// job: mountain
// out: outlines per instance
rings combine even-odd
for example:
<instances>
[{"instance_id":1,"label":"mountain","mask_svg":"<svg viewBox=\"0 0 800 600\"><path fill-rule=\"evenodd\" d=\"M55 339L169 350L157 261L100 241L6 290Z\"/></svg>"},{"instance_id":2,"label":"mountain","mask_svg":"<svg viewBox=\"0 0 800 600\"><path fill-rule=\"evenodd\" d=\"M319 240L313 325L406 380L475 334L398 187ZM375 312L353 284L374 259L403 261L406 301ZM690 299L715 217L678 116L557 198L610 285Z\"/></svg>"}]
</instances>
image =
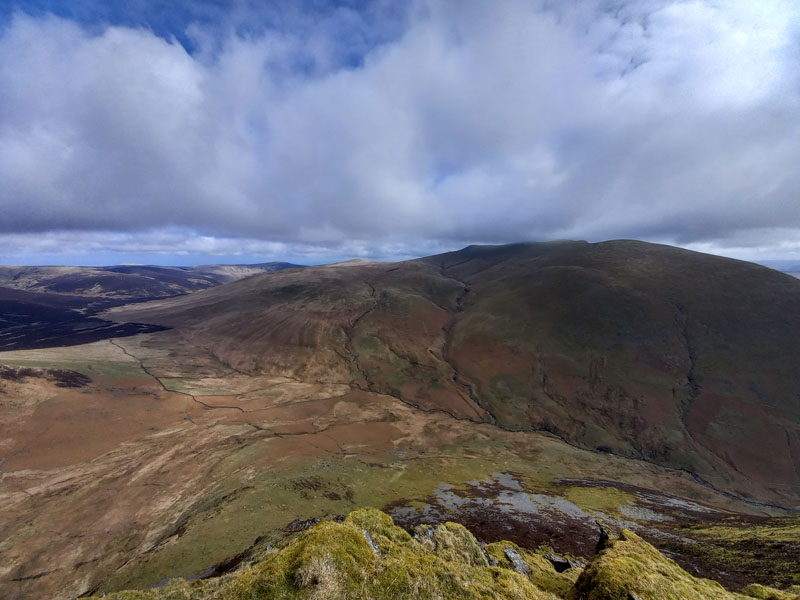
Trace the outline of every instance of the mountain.
<instances>
[{"instance_id":1,"label":"mountain","mask_svg":"<svg viewBox=\"0 0 800 600\"><path fill-rule=\"evenodd\" d=\"M392 395L413 406L515 431L548 431L581 447L647 460L663 466L685 470L726 491L765 502L797 505L800 498L800 372L796 368L800 330L800 283L789 276L749 263L634 240L601 243L567 242L468 247L464 250L404 263L344 264L253 278L195 295L110 311L114 318L172 327L180 337L202 340L203 351L238 371L353 384L362 389Z\"/></svg>"},{"instance_id":2,"label":"mountain","mask_svg":"<svg viewBox=\"0 0 800 600\"><path fill-rule=\"evenodd\" d=\"M258 560L295 557L287 597L324 597L323 572L302 567L303 556L325 558L325 545L296 546L317 522L325 532L352 511L370 506L387 512L402 531L454 522L469 528L480 543L514 543L525 561L543 545L591 564L581 577L589 596L595 583L614 585L608 566L631 564L635 557L597 553L598 521L633 532L622 546L640 552L654 567L652 585L701 585L658 557L635 534L694 576L713 577L729 590L741 593L752 583L786 588L800 581L800 489L797 487L799 280L764 267L636 241L492 245L399 263L353 262L264 273L193 293L121 305L125 300L8 290L19 311L37 323L36 308L72 311L120 326L154 330L127 336L110 329L90 343L65 345L78 339L79 328L47 340L38 348L0 352L0 596L9 600L100 595L127 589L160 590L175 597L190 597L196 590L231 584L213 592L223 597L261 593ZM428 565L447 582L463 573L418 550L408 559ZM626 579L616 588L648 600L658 597ZM515 575L497 571L474 571L482 582L488 574L526 586ZM120 597L158 597L161 591L128 592ZM375 562L381 574L394 563ZM90 299L93 313L79 313ZM391 529L390 540L408 535Z\"/></svg>"},{"instance_id":3,"label":"mountain","mask_svg":"<svg viewBox=\"0 0 800 600\"><path fill-rule=\"evenodd\" d=\"M137 265L126 265L106 267L83 267L61 266L23 267L0 266L0 286L29 292L126 299L148 299L174 296L212 287L256 274L300 266L282 262L271 262L251 265L207 265L191 267L172 267Z\"/></svg>"}]
</instances>

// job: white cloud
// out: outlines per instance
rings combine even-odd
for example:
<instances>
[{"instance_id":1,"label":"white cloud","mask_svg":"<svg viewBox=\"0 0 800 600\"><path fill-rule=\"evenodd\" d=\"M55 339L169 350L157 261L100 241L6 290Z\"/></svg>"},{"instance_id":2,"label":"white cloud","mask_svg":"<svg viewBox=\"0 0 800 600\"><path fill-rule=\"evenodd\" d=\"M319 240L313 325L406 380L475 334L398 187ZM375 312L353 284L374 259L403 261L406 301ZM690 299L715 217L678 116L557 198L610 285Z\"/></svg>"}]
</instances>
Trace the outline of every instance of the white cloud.
<instances>
[{"instance_id":1,"label":"white cloud","mask_svg":"<svg viewBox=\"0 0 800 600\"><path fill-rule=\"evenodd\" d=\"M247 35L190 28L199 49L193 54L145 29L113 27L92 34L63 19L17 16L0 35L0 232L8 256L12 237L20 252L48 239L73 248L159 252L160 244L198 252L235 253L235 244L266 250L332 249L385 256L479 241L498 242L524 239L632 237L724 248L786 248L800 235L799 165L800 161L800 9L792 0L644 1L613 4L591 0L551 5L519 1L492 3L433 0L413 5L401 36L376 46L360 44L363 60L353 63L338 32L358 30L358 14L344 10L317 26ZM159 228L170 242L158 242Z\"/></svg>"}]
</instances>

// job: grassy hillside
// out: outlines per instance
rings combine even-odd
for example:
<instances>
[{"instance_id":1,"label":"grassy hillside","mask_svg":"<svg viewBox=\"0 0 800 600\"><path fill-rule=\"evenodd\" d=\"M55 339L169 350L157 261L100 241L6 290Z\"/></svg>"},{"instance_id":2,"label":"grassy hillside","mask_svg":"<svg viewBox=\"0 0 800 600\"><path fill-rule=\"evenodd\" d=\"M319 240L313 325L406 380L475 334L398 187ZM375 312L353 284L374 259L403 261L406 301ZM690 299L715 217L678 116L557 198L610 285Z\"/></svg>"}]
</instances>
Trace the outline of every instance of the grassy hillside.
<instances>
[{"instance_id":1,"label":"grassy hillside","mask_svg":"<svg viewBox=\"0 0 800 600\"><path fill-rule=\"evenodd\" d=\"M790 277L753 264L641 242L621 241L596 244L570 243L474 248L430 259L447 275L470 287L463 312L452 332L451 357L466 380L472 382L483 407L502 425L513 429L547 429L583 446L646 459L693 472L732 492L746 494L757 486L791 498L800 492L800 406L796 398L800 375L794 366L800 332L800 284Z\"/></svg>"}]
</instances>

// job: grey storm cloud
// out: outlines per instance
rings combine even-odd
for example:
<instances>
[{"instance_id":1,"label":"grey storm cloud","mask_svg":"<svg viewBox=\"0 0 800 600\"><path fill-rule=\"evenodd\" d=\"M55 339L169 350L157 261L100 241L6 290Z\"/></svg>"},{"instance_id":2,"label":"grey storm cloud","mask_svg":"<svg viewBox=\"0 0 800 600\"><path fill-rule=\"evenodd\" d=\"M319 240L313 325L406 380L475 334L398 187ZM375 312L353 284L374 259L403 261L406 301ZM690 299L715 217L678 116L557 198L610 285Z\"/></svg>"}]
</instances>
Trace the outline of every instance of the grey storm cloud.
<instances>
[{"instance_id":1,"label":"grey storm cloud","mask_svg":"<svg viewBox=\"0 0 800 600\"><path fill-rule=\"evenodd\" d=\"M195 24L183 32L193 40L193 51L148 29L117 26L87 28L62 17L16 14L0 32L0 244L33 249L57 245L165 251L179 249L226 252L244 244L267 252L282 248L348 248L361 253L403 254L408 248L433 249L450 244L564 238L601 239L625 237L671 242L705 249L752 248L800 251L800 6L792 0L644 1L492 2L440 1L409 3L400 30L386 36L358 36L360 13L348 8L312 25L298 16L292 27L255 33ZM359 41L357 61L344 49Z\"/></svg>"}]
</instances>

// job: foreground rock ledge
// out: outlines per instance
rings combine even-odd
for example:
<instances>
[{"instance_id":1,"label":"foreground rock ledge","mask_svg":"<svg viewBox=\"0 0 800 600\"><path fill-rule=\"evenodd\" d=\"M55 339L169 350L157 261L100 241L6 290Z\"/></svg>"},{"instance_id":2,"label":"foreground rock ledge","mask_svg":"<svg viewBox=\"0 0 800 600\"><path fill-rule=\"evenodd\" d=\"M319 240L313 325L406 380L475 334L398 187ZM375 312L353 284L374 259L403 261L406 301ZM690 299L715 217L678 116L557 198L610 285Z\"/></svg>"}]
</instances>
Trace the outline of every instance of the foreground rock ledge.
<instances>
[{"instance_id":1,"label":"foreground rock ledge","mask_svg":"<svg viewBox=\"0 0 800 600\"><path fill-rule=\"evenodd\" d=\"M558 573L544 548L541 553L527 551L510 542L498 542L482 546L464 526L448 522L435 527L419 526L413 535L394 524L389 516L373 508L354 511L342 522L323 521L287 541L281 549L266 548L238 570L224 576L195 581L176 579L157 589L117 592L102 596L107 600L174 600L339 599L388 600L404 598L439 600L449 599L616 600L741 599L800 600L800 588L780 590L752 584L739 593L729 592L715 581L693 577L632 532L625 530L584 568L570 568Z\"/></svg>"}]
</instances>

